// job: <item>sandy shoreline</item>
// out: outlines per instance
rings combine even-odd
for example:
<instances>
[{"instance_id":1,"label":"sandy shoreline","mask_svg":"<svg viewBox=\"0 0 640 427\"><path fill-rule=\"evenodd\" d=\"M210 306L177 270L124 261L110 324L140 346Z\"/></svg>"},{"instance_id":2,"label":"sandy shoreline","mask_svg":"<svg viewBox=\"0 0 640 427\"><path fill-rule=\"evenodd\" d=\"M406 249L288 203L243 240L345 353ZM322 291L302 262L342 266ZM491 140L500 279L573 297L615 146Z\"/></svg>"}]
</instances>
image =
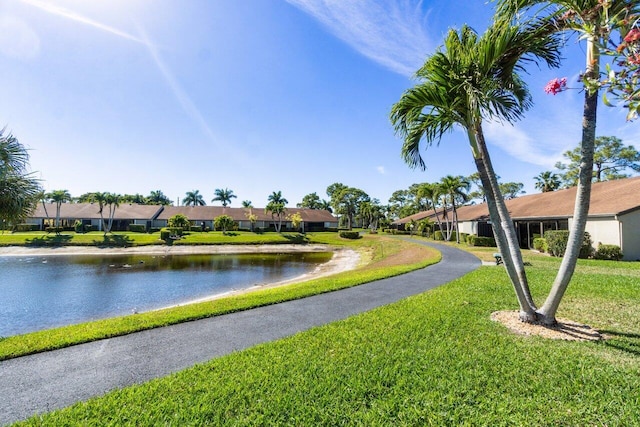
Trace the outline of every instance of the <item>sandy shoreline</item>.
<instances>
[{"instance_id":1,"label":"sandy shoreline","mask_svg":"<svg viewBox=\"0 0 640 427\"><path fill-rule=\"evenodd\" d=\"M147 255L214 254L280 253L329 252L333 252L332 258L327 262L320 265L310 272L287 280L271 283L257 284L248 288L216 294L182 303L177 305L183 305L222 298L228 296L304 281L327 276L354 269L360 261L360 256L356 251L346 248L338 248L326 245L315 244L305 245L284 244L270 245L204 245L182 246L166 246L160 245L119 248L108 248L73 246L67 246L52 248L34 248L18 246L0 247L0 257L16 257L82 255L126 255L130 254Z\"/></svg>"}]
</instances>

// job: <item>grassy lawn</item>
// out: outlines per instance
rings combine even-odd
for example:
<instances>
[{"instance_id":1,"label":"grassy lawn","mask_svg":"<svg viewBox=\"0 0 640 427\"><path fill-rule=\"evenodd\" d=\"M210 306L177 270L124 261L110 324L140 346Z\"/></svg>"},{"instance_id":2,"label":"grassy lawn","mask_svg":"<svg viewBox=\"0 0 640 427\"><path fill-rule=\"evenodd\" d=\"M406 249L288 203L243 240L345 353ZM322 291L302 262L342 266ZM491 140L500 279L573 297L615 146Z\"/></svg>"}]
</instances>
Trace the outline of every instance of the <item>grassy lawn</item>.
<instances>
[{"instance_id":1,"label":"grassy lawn","mask_svg":"<svg viewBox=\"0 0 640 427\"><path fill-rule=\"evenodd\" d=\"M491 311L516 308L516 301L502 267L484 267L442 287L363 314L205 363L161 379L123 389L28 421L25 425L362 425L371 426L404 425L538 425L577 426L594 425L623 426L640 425L640 292L638 263L580 262L558 315L586 323L610 335L608 340L597 342L567 342L515 335L489 318ZM546 295L559 261L531 254L527 270L535 297Z\"/></svg>"},{"instance_id":2,"label":"grassy lawn","mask_svg":"<svg viewBox=\"0 0 640 427\"><path fill-rule=\"evenodd\" d=\"M160 240L160 233L145 233L117 232L111 233L106 236L101 232L78 233L72 232L64 232L59 235L53 233L37 232L0 232L0 246L10 246L14 245L34 247L67 246L109 246L120 247L154 245L165 245L164 241ZM343 242L335 232L301 234L297 233L277 233L273 232L257 233L238 231L225 234L221 232L186 232L182 239L174 241L173 245L224 244L273 244L296 243L328 243Z\"/></svg>"},{"instance_id":3,"label":"grassy lawn","mask_svg":"<svg viewBox=\"0 0 640 427\"><path fill-rule=\"evenodd\" d=\"M359 240L347 240L339 238L337 233L313 233L305 236L310 242L334 245L350 246L361 253L362 265L355 270L291 285L257 291L216 300L161 310L102 320L3 338L0 336L0 360L65 347L72 345L187 321L199 319L276 303L348 287L400 274L438 262L440 258L439 252L427 248L396 239L367 235ZM287 239L272 232L274 238ZM210 236L214 233L201 233Z\"/></svg>"}]
</instances>

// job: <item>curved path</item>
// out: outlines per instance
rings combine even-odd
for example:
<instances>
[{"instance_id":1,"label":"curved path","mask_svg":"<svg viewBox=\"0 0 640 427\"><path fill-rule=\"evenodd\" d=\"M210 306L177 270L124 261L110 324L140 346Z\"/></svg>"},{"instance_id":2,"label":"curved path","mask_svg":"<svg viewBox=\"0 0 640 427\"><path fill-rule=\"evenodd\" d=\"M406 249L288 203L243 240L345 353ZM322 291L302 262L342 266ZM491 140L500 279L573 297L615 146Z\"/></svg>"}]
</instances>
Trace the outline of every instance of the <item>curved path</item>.
<instances>
[{"instance_id":1,"label":"curved path","mask_svg":"<svg viewBox=\"0 0 640 427\"><path fill-rule=\"evenodd\" d=\"M146 331L0 362L0 425L24 419L34 414L52 411L112 390L167 375L199 363L262 343L275 340L321 325L348 317L428 290L455 279L479 267L481 263L475 256L454 248L415 241L436 248L442 253L442 262L420 270L338 291L240 312Z\"/></svg>"}]
</instances>

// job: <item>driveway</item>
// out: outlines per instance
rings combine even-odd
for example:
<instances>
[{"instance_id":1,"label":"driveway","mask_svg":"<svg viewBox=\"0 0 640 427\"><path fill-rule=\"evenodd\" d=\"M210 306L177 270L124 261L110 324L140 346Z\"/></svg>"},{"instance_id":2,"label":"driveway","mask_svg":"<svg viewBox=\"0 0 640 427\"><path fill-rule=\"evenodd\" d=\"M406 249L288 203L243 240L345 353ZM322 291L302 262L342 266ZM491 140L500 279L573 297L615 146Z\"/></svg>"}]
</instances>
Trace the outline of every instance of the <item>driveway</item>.
<instances>
[{"instance_id":1,"label":"driveway","mask_svg":"<svg viewBox=\"0 0 640 427\"><path fill-rule=\"evenodd\" d=\"M165 327L0 362L0 424L6 424L27 418L32 415L51 411L113 390L164 376L202 362L262 343L278 339L385 305L392 303L409 296L418 294L451 281L479 267L482 263L471 254L451 247L415 241L438 249L442 254L442 262L423 269L402 275L342 290L246 311Z\"/></svg>"}]
</instances>

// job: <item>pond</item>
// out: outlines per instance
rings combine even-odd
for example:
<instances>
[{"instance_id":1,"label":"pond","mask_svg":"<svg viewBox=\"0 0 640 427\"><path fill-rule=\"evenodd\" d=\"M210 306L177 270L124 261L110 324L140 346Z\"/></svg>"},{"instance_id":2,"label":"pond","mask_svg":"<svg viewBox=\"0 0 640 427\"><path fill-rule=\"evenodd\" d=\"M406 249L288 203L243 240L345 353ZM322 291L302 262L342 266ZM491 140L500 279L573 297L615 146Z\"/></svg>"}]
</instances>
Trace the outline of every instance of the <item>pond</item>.
<instances>
[{"instance_id":1,"label":"pond","mask_svg":"<svg viewBox=\"0 0 640 427\"><path fill-rule=\"evenodd\" d=\"M43 329L156 309L268 283L290 279L309 272L332 257L331 253L307 253L286 254L182 255L149 255L0 257L0 270L2 277L0 284L0 338Z\"/></svg>"}]
</instances>

